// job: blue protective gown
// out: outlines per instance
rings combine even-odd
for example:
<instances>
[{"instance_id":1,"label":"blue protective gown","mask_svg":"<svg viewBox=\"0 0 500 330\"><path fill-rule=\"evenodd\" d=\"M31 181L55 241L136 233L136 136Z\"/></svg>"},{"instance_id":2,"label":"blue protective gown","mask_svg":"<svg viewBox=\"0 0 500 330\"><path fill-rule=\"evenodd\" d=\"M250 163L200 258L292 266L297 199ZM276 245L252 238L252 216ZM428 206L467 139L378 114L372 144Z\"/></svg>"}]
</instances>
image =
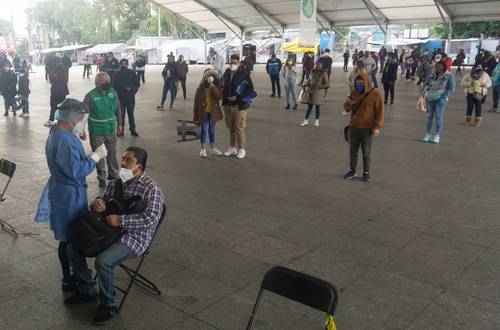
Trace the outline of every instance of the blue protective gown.
<instances>
[{"instance_id":1,"label":"blue protective gown","mask_svg":"<svg viewBox=\"0 0 500 330\"><path fill-rule=\"evenodd\" d=\"M71 132L66 131L54 126L51 130L45 146L46 157L51 176L48 182L48 196L50 203L50 227L54 234L55 239L59 241L68 241L68 227L71 222L77 218L79 214L88 209L86 177L94 171L96 164L94 160L85 154L82 144L77 136Z\"/></svg>"}]
</instances>

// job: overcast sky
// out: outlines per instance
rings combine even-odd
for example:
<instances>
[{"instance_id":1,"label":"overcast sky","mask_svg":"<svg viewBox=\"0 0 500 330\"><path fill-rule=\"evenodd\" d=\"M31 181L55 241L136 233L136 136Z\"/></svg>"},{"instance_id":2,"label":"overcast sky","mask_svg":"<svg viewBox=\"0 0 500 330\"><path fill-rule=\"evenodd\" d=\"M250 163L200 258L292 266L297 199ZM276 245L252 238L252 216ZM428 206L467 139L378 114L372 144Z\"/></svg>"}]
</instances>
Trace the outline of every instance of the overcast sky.
<instances>
[{"instance_id":1,"label":"overcast sky","mask_svg":"<svg viewBox=\"0 0 500 330\"><path fill-rule=\"evenodd\" d=\"M29 7L30 3L35 2L32 0L0 0L2 7L0 11L0 18L4 19L10 22L11 18L11 12L13 17L14 27L18 35L27 35L26 29L27 21L25 11L25 9Z\"/></svg>"}]
</instances>

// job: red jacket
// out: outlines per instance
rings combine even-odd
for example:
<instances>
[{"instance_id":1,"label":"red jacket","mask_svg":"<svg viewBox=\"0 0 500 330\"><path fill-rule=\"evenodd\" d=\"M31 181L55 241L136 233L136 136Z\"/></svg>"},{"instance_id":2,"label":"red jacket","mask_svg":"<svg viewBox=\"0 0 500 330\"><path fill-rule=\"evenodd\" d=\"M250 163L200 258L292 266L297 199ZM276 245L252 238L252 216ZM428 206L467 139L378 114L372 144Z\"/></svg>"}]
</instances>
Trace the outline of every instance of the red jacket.
<instances>
[{"instance_id":1,"label":"red jacket","mask_svg":"<svg viewBox=\"0 0 500 330\"><path fill-rule=\"evenodd\" d=\"M445 64L446 62L447 71L450 72L451 72L452 68L452 61L450 57L447 57L446 60Z\"/></svg>"}]
</instances>

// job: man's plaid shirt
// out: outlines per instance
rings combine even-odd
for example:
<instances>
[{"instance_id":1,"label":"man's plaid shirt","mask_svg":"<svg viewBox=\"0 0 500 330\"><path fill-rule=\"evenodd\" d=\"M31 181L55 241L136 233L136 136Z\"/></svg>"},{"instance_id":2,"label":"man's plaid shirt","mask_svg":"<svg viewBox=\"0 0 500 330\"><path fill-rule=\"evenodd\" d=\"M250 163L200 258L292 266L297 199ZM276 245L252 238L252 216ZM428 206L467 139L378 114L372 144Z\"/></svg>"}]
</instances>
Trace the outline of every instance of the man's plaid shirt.
<instances>
[{"instance_id":1,"label":"man's plaid shirt","mask_svg":"<svg viewBox=\"0 0 500 330\"><path fill-rule=\"evenodd\" d=\"M123 184L123 193L125 200L134 196L141 196L146 203L146 207L144 211L136 214L124 215L119 215L119 221L124 234L121 238L120 243L128 247L138 256L142 255L146 250L151 242L162 213L164 201L164 196L157 184L144 173L138 178L131 182ZM103 198L105 199L113 196L115 184L111 181L107 186Z\"/></svg>"}]
</instances>

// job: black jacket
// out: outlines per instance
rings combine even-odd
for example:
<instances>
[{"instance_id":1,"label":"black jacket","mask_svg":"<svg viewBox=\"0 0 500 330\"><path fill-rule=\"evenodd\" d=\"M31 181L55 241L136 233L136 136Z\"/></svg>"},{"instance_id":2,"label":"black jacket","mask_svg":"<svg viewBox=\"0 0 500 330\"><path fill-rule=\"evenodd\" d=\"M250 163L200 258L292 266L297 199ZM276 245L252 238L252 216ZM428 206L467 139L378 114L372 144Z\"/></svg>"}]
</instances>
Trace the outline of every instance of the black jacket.
<instances>
[{"instance_id":1,"label":"black jacket","mask_svg":"<svg viewBox=\"0 0 500 330\"><path fill-rule=\"evenodd\" d=\"M233 73L229 68L225 71L222 78L223 84L223 99L222 104L223 106L230 105L237 105L240 110L245 110L250 106L241 99L251 94L254 90L253 82L252 82L249 71L241 68ZM237 95L236 92L237 87L245 80L248 84L246 89L241 95ZM236 96L237 100L235 101L228 101L227 98L232 96Z\"/></svg>"},{"instance_id":2,"label":"black jacket","mask_svg":"<svg viewBox=\"0 0 500 330\"><path fill-rule=\"evenodd\" d=\"M167 63L164 68L162 72L162 77L166 80L174 79L172 80L178 80L179 77L177 64L175 63ZM170 75L167 74L169 73Z\"/></svg>"},{"instance_id":3,"label":"black jacket","mask_svg":"<svg viewBox=\"0 0 500 330\"><path fill-rule=\"evenodd\" d=\"M382 82L393 82L397 80L398 67L399 67L398 61L395 58L394 60L390 60L385 63L385 65L382 76Z\"/></svg>"},{"instance_id":4,"label":"black jacket","mask_svg":"<svg viewBox=\"0 0 500 330\"><path fill-rule=\"evenodd\" d=\"M137 59L135 63L135 66L138 67L143 67L147 64L146 63L145 59Z\"/></svg>"},{"instance_id":5,"label":"black jacket","mask_svg":"<svg viewBox=\"0 0 500 330\"><path fill-rule=\"evenodd\" d=\"M29 85L30 83L28 75L23 76L25 77L19 77L18 90L18 94L24 96L26 96L30 94L30 90Z\"/></svg>"},{"instance_id":6,"label":"black jacket","mask_svg":"<svg viewBox=\"0 0 500 330\"><path fill-rule=\"evenodd\" d=\"M117 59L113 57L110 61L107 57L103 65L103 70L108 73L111 77L120 69L120 65Z\"/></svg>"},{"instance_id":7,"label":"black jacket","mask_svg":"<svg viewBox=\"0 0 500 330\"><path fill-rule=\"evenodd\" d=\"M135 95L139 88L139 81L137 76L132 69L121 69L115 73L113 81L113 87L117 92L120 103L135 103ZM130 87L130 91L126 89Z\"/></svg>"},{"instance_id":8,"label":"black jacket","mask_svg":"<svg viewBox=\"0 0 500 330\"><path fill-rule=\"evenodd\" d=\"M0 76L0 93L5 97L10 98L8 97L13 98L16 96L17 92L17 75L12 71L8 71L10 72L3 72Z\"/></svg>"}]
</instances>

